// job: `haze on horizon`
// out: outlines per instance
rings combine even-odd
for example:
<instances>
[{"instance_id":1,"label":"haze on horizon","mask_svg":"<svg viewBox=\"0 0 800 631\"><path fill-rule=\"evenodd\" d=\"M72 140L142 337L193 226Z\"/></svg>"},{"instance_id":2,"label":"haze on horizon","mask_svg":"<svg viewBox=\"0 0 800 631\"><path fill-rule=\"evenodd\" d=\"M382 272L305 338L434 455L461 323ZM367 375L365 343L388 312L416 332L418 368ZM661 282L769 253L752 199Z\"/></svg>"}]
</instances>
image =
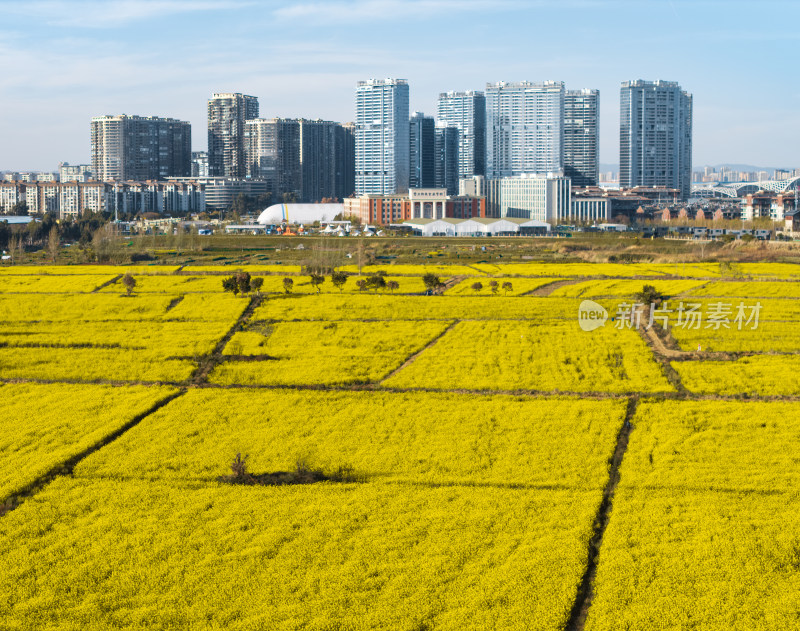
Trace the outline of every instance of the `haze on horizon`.
<instances>
[{"instance_id":1,"label":"haze on horizon","mask_svg":"<svg viewBox=\"0 0 800 631\"><path fill-rule=\"evenodd\" d=\"M797 28L800 4L789 0L646 0L282 0L34 0L24 3L0 1L0 57L5 61L0 80L0 170L55 170L59 162L88 163L90 117L120 113L174 117L193 123L193 151L206 149L206 101L213 92L238 91L259 97L261 117L300 117L347 121L354 118L354 88L360 78L402 77L410 82L411 108L434 116L439 91L484 89L487 82L561 80L569 89L598 88L601 94L600 162L618 163L619 82L631 79L674 80L694 96L693 164L745 163L766 166L797 167L800 132L795 113L800 109L800 89L789 72L800 44Z\"/></svg>"}]
</instances>

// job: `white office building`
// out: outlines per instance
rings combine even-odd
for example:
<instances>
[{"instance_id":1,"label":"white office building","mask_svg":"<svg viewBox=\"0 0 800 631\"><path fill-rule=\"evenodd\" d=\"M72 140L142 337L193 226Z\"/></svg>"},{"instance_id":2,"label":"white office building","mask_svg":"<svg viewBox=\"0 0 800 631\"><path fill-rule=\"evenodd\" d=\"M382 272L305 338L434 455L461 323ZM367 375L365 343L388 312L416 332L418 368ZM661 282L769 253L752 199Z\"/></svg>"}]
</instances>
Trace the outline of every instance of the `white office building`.
<instances>
[{"instance_id":1,"label":"white office building","mask_svg":"<svg viewBox=\"0 0 800 631\"><path fill-rule=\"evenodd\" d=\"M563 82L548 81L543 83L532 83L528 82L487 84L486 93L487 178L497 178L515 176L525 173L544 173L560 170L563 166L564 106L565 89Z\"/></svg>"},{"instance_id":2,"label":"white office building","mask_svg":"<svg viewBox=\"0 0 800 631\"><path fill-rule=\"evenodd\" d=\"M487 180L486 192L487 200L487 215L493 217L529 219L542 222L557 223L571 214L571 181L560 172L543 174L531 174Z\"/></svg>"},{"instance_id":3,"label":"white office building","mask_svg":"<svg viewBox=\"0 0 800 631\"><path fill-rule=\"evenodd\" d=\"M409 83L402 79L371 79L358 82L356 93L355 167L356 177L356 195L391 195L407 192L409 188L410 146L409 105Z\"/></svg>"}]
</instances>

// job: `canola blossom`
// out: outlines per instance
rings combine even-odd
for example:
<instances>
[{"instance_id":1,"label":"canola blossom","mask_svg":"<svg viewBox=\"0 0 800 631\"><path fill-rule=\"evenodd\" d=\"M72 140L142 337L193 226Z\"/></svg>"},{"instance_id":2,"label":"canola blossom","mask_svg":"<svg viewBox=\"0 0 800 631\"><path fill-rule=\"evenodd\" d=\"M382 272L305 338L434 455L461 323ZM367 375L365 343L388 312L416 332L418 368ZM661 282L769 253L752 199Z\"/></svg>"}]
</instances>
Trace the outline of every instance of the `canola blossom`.
<instances>
[{"instance_id":1,"label":"canola blossom","mask_svg":"<svg viewBox=\"0 0 800 631\"><path fill-rule=\"evenodd\" d=\"M0 504L7 497L19 491L51 469L94 444L175 391L169 388L121 387L78 385L63 385L8 384L0 386L3 405L2 422L0 422Z\"/></svg>"},{"instance_id":2,"label":"canola blossom","mask_svg":"<svg viewBox=\"0 0 800 631\"><path fill-rule=\"evenodd\" d=\"M76 469L77 475L110 477L127 476L213 480L226 472L234 453L249 454L250 469L261 474L290 469L300 457L328 471L347 464L370 481L449 484L472 483L544 487L602 489L607 477L608 464L625 411L624 400L528 399L505 396L471 397L468 403L455 394L417 393L391 393L329 392L282 390L202 390L187 393L144 421L113 444L91 456Z\"/></svg>"},{"instance_id":3,"label":"canola blossom","mask_svg":"<svg viewBox=\"0 0 800 631\"><path fill-rule=\"evenodd\" d=\"M737 360L717 361L691 361L671 362L686 389L694 393L701 394L781 396L800 396L800 382L793 378L800 370L800 354L782 355L758 355L743 357Z\"/></svg>"},{"instance_id":4,"label":"canola blossom","mask_svg":"<svg viewBox=\"0 0 800 631\"><path fill-rule=\"evenodd\" d=\"M592 520L600 500L600 491L538 490L464 486L397 486L382 484L329 484L282 487L234 487L208 483L167 483L156 480L117 481L61 478L0 521L0 618L6 628L33 631L45 628L100 629L215 629L219 630L386 629L413 631L424 627L455 631L497 629L557 631L564 628L585 565Z\"/></svg>"},{"instance_id":5,"label":"canola blossom","mask_svg":"<svg viewBox=\"0 0 800 631\"><path fill-rule=\"evenodd\" d=\"M256 385L329 384L364 383L380 381L412 354L420 350L431 340L442 333L450 323L437 321L410 322L404 321L387 322L294 322L269 325L252 326L250 330L235 333L225 349L225 353L237 356L270 356L260 361L228 361L220 365L210 376L211 383Z\"/></svg>"},{"instance_id":6,"label":"canola blossom","mask_svg":"<svg viewBox=\"0 0 800 631\"><path fill-rule=\"evenodd\" d=\"M750 630L763 631L796 627L796 613L800 603L800 576L797 572L800 524L800 466L794 452L800 424L800 402L652 401L640 404L635 417L628 450L622 463L620 483L600 553L593 601L586 627L594 631L618 629L687 628Z\"/></svg>"},{"instance_id":7,"label":"canola blossom","mask_svg":"<svg viewBox=\"0 0 800 631\"><path fill-rule=\"evenodd\" d=\"M467 387L484 390L529 390L579 392L669 392L673 389L641 338L635 332L607 327L588 334L579 329L576 321L563 323L545 324L508 322L498 323L461 322L434 345L423 352L412 365L404 368L383 383L392 387L421 387L447 389Z\"/></svg>"}]
</instances>

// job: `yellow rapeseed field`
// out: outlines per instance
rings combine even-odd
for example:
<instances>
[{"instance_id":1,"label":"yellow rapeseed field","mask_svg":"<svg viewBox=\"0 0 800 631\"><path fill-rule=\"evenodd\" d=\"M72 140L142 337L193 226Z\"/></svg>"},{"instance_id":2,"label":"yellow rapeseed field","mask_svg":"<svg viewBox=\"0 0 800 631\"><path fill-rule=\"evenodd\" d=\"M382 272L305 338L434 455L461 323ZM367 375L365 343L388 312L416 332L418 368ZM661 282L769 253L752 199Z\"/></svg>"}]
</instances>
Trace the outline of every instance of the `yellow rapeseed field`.
<instances>
[{"instance_id":1,"label":"yellow rapeseed field","mask_svg":"<svg viewBox=\"0 0 800 631\"><path fill-rule=\"evenodd\" d=\"M594 597L586 629L593 630L684 628L750 631L796 628L800 594L800 576L797 571L800 524L800 468L795 449L800 423L800 402L656 401L643 403L637 411L609 524L601 548Z\"/></svg>"},{"instance_id":2,"label":"yellow rapeseed field","mask_svg":"<svg viewBox=\"0 0 800 631\"><path fill-rule=\"evenodd\" d=\"M449 323L438 321L413 322L396 320L391 322L294 322L255 327L248 331L235 333L224 352L233 355L267 355L274 358L261 361L229 361L219 366L210 377L210 382L229 385L242 384L248 385L259 384L276 385L365 383L379 381L413 353L420 350L432 339L443 332Z\"/></svg>"},{"instance_id":3,"label":"yellow rapeseed field","mask_svg":"<svg viewBox=\"0 0 800 631\"><path fill-rule=\"evenodd\" d=\"M0 386L2 401L2 419L0 426L0 504L8 496L20 490L54 467L91 446L175 391L169 388L119 387L84 385L65 385L8 384Z\"/></svg>"},{"instance_id":4,"label":"yellow rapeseed field","mask_svg":"<svg viewBox=\"0 0 800 631\"><path fill-rule=\"evenodd\" d=\"M0 520L0 618L6 628L33 631L49 628L94 630L119 629L206 629L232 631L288 631L302 628L415 631L426 627L453 631L493 629L557 631L564 628L586 561L586 548L599 498L599 491L537 490L473 486L398 486L382 484L330 484L284 487L234 487L210 484L133 480L123 482L64 478L53 483L36 498Z\"/></svg>"},{"instance_id":5,"label":"yellow rapeseed field","mask_svg":"<svg viewBox=\"0 0 800 631\"><path fill-rule=\"evenodd\" d=\"M794 287L800 266L789 263L565 264L527 262L446 266L438 256L433 265L374 265L362 272L384 271L401 286L396 291L360 292L352 275L340 295L327 276L318 296L299 266L55 266L0 269L0 629L11 631L137 629L297 630L566 629L598 535L599 557L585 629L774 630L799 626L800 390L792 377L800 367L800 296ZM646 283L668 295L670 334L685 352L677 357L620 317ZM224 482L237 452L260 481L287 480L288 472L310 470L324 476L302 484L237 486ZM222 279L239 269L263 277L262 295L234 296L222 290ZM593 298L609 312L605 325L588 332L579 327L578 307ZM423 296L425 273L458 281L442 295ZM698 326L678 326L679 303L698 305L704 316ZM737 304L758 308L758 322L736 326ZM130 270L138 284L129 298L121 281L96 289ZM549 295L523 295L552 282L566 283ZM294 280L291 295L283 290L286 276Z\"/></svg>"},{"instance_id":6,"label":"yellow rapeseed field","mask_svg":"<svg viewBox=\"0 0 800 631\"><path fill-rule=\"evenodd\" d=\"M588 333L580 330L576 320L549 324L514 322L461 322L433 346L422 353L415 362L383 383L391 387L461 388L490 390L529 390L575 392L667 392L673 390L641 338L633 330L618 330L610 326Z\"/></svg>"},{"instance_id":7,"label":"yellow rapeseed field","mask_svg":"<svg viewBox=\"0 0 800 631\"><path fill-rule=\"evenodd\" d=\"M83 476L169 478L213 481L226 472L235 453L249 454L250 470L260 473L290 470L299 458L328 471L346 464L371 482L516 485L542 487L601 489L607 479L608 463L625 410L624 400L531 399L497 396L464 397L447 393L325 392L286 390L192 390L138 425L112 445L94 454L77 468L76 473Z\"/></svg>"}]
</instances>

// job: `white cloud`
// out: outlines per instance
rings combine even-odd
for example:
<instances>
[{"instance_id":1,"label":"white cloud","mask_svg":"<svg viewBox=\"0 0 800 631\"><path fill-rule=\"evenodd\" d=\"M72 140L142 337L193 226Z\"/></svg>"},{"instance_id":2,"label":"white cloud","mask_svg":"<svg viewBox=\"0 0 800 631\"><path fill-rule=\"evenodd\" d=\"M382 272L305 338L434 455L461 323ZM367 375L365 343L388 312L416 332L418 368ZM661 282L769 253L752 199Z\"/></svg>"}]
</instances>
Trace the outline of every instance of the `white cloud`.
<instances>
[{"instance_id":1,"label":"white cloud","mask_svg":"<svg viewBox=\"0 0 800 631\"><path fill-rule=\"evenodd\" d=\"M302 2L281 7L273 11L276 18L288 20L310 20L320 23L366 21L373 20L392 20L425 17L453 12L462 13L467 12L496 11L515 8L527 8L531 3L514 0L353 0L351 1L317 2Z\"/></svg>"},{"instance_id":2,"label":"white cloud","mask_svg":"<svg viewBox=\"0 0 800 631\"><path fill-rule=\"evenodd\" d=\"M187 13L230 10L252 6L257 3L251 0L77 0L68 2L64 0L35 0L25 3L16 3L3 7L4 14L17 14L26 18L38 20L50 25L86 28L112 28L126 25L132 22Z\"/></svg>"}]
</instances>

